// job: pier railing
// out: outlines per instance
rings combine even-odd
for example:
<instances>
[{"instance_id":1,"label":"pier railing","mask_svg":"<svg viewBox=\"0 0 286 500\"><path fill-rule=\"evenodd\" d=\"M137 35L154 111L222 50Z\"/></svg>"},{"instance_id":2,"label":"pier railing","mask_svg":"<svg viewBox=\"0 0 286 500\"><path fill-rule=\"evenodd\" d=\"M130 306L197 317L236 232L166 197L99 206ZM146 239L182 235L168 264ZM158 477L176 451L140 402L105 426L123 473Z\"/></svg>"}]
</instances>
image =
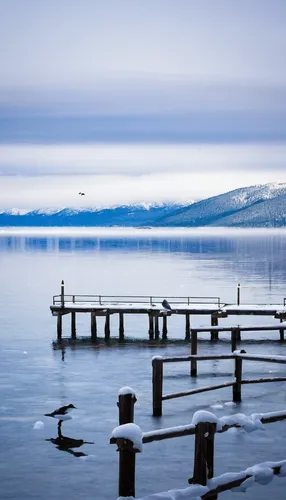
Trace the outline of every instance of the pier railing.
<instances>
[{"instance_id":1,"label":"pier railing","mask_svg":"<svg viewBox=\"0 0 286 500\"><path fill-rule=\"evenodd\" d=\"M95 304L101 306L112 304L112 305L121 304L147 304L151 306L161 304L164 299L171 303L173 307L176 304L184 304L188 305L195 304L214 304L220 307L221 305L220 297L213 296L207 297L206 296L202 297L184 296L180 297L168 296L143 296L145 295L137 296L133 295L131 296L125 295L121 296L109 295L105 295L65 294L53 295L53 305L63 305L69 303L84 303Z\"/></svg>"},{"instance_id":2,"label":"pier railing","mask_svg":"<svg viewBox=\"0 0 286 500\"><path fill-rule=\"evenodd\" d=\"M242 414L227 416L220 418L207 411L200 411L195 413L191 423L175 427L155 430L148 432L144 432L134 423L134 407L136 400L135 392L129 388L123 388L118 400L119 414L119 427L113 430L110 444L116 444L119 452L119 478L118 483L119 497L135 497L135 455L143 451L143 445L151 442L190 435L195 435L195 443L193 463L193 475L188 481L191 486L183 491L188 494L188 498L198 498L213 500L217 499L218 493L242 486L247 479L252 478L251 482L245 483L245 488L255 482L265 484L271 480L274 475L286 476L286 460L278 462L267 462L263 464L257 464L243 471L229 475L225 474L218 477L214 477L215 434L227 432L231 428L243 428L247 433L260 428L265 424L286 420L286 410L264 414L254 414L249 417ZM269 481L264 481L267 474Z\"/></svg>"},{"instance_id":3,"label":"pier railing","mask_svg":"<svg viewBox=\"0 0 286 500\"><path fill-rule=\"evenodd\" d=\"M157 356L152 359L152 376L153 410L153 416L162 416L162 401L184 397L228 387L232 387L232 396L233 402L241 402L241 385L248 384L272 382L279 382L286 381L286 376L282 377L270 377L255 379L242 379L242 364L243 360L251 361L268 362L286 364L286 356L268 356L247 354L245 351L237 351L229 355L213 355L203 356L193 355L178 357L165 357ZM190 373L192 377L197 377L197 362L208 360L229 360L234 359L234 379L223 383L203 387L181 392L163 395L163 363L186 362L190 362Z\"/></svg>"}]
</instances>

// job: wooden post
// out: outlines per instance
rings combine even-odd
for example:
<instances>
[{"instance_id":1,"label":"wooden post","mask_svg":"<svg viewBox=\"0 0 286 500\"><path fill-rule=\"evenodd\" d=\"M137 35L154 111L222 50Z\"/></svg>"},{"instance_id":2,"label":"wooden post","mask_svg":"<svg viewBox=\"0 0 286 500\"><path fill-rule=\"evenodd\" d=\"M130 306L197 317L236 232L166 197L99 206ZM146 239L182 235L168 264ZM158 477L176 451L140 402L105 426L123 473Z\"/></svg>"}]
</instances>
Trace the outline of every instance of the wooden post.
<instances>
[{"instance_id":1,"label":"wooden post","mask_svg":"<svg viewBox=\"0 0 286 500\"><path fill-rule=\"evenodd\" d=\"M280 341L284 341L284 330L282 329L279 330L280 336ZM283 318L280 318L280 322L282 323L284 321Z\"/></svg>"},{"instance_id":2,"label":"wooden post","mask_svg":"<svg viewBox=\"0 0 286 500\"><path fill-rule=\"evenodd\" d=\"M152 313L150 313L148 314L149 318L149 339L152 340L153 340L154 336L154 324L153 317Z\"/></svg>"},{"instance_id":3,"label":"wooden post","mask_svg":"<svg viewBox=\"0 0 286 500\"><path fill-rule=\"evenodd\" d=\"M57 321L57 340L60 341L61 341L62 337L62 314L58 312Z\"/></svg>"},{"instance_id":4,"label":"wooden post","mask_svg":"<svg viewBox=\"0 0 286 500\"><path fill-rule=\"evenodd\" d=\"M134 450L132 441L127 440L123 439L118 439L117 442L119 454L119 490L118 488L119 497L135 497L135 466L136 450Z\"/></svg>"},{"instance_id":5,"label":"wooden post","mask_svg":"<svg viewBox=\"0 0 286 500\"><path fill-rule=\"evenodd\" d=\"M134 394L134 393L129 392L131 393L123 394L119 394L118 399L118 403L117 403L119 410L119 425L122 425L128 423L133 423L134 421L134 406L137 400Z\"/></svg>"},{"instance_id":6,"label":"wooden post","mask_svg":"<svg viewBox=\"0 0 286 500\"><path fill-rule=\"evenodd\" d=\"M76 338L76 312L71 312L71 336L72 340L75 340Z\"/></svg>"},{"instance_id":7,"label":"wooden post","mask_svg":"<svg viewBox=\"0 0 286 500\"><path fill-rule=\"evenodd\" d=\"M97 339L97 329L96 316L94 311L92 311L91 314L91 339L92 341L96 341Z\"/></svg>"},{"instance_id":8,"label":"wooden post","mask_svg":"<svg viewBox=\"0 0 286 500\"><path fill-rule=\"evenodd\" d=\"M214 330L216 331L211 331L211 340L214 341L218 340L219 339L219 335L218 331ZM218 326L218 318L215 316L211 315L211 326Z\"/></svg>"},{"instance_id":9,"label":"wooden post","mask_svg":"<svg viewBox=\"0 0 286 500\"><path fill-rule=\"evenodd\" d=\"M64 294L65 296L64 291L64 280L62 280L61 283L61 306L63 309L64 305Z\"/></svg>"},{"instance_id":10,"label":"wooden post","mask_svg":"<svg viewBox=\"0 0 286 500\"><path fill-rule=\"evenodd\" d=\"M240 305L240 284L238 284L237 287L237 305Z\"/></svg>"},{"instance_id":11,"label":"wooden post","mask_svg":"<svg viewBox=\"0 0 286 500\"><path fill-rule=\"evenodd\" d=\"M233 386L233 402L241 402L241 389L242 369L242 359L238 357L235 357L235 367L234 374L236 381L234 385Z\"/></svg>"},{"instance_id":12,"label":"wooden post","mask_svg":"<svg viewBox=\"0 0 286 500\"><path fill-rule=\"evenodd\" d=\"M185 340L190 340L190 314L187 313L185 317L186 321L185 336Z\"/></svg>"},{"instance_id":13,"label":"wooden post","mask_svg":"<svg viewBox=\"0 0 286 500\"><path fill-rule=\"evenodd\" d=\"M154 316L155 326L155 339L159 339L160 334L159 325L159 316L157 314Z\"/></svg>"},{"instance_id":14,"label":"wooden post","mask_svg":"<svg viewBox=\"0 0 286 500\"><path fill-rule=\"evenodd\" d=\"M119 315L119 338L120 340L124 340L124 316L123 312L120 312Z\"/></svg>"},{"instance_id":15,"label":"wooden post","mask_svg":"<svg viewBox=\"0 0 286 500\"><path fill-rule=\"evenodd\" d=\"M231 332L231 347L233 353L236 349L237 335L237 331L236 329L232 329Z\"/></svg>"},{"instance_id":16,"label":"wooden post","mask_svg":"<svg viewBox=\"0 0 286 500\"><path fill-rule=\"evenodd\" d=\"M192 329L191 332L191 353L192 355L196 355L197 353L197 331ZM197 375L197 361L196 359L192 359L191 362L191 376L196 377Z\"/></svg>"},{"instance_id":17,"label":"wooden post","mask_svg":"<svg viewBox=\"0 0 286 500\"><path fill-rule=\"evenodd\" d=\"M106 313L105 328L105 340L109 340L110 338L110 316L109 312Z\"/></svg>"},{"instance_id":18,"label":"wooden post","mask_svg":"<svg viewBox=\"0 0 286 500\"><path fill-rule=\"evenodd\" d=\"M163 315L163 320L162 337L163 339L167 339L167 315L165 315L167 314Z\"/></svg>"},{"instance_id":19,"label":"wooden post","mask_svg":"<svg viewBox=\"0 0 286 500\"><path fill-rule=\"evenodd\" d=\"M153 416L162 416L162 405L163 383L163 361L155 357L152 361L152 377L153 399Z\"/></svg>"},{"instance_id":20,"label":"wooden post","mask_svg":"<svg viewBox=\"0 0 286 500\"><path fill-rule=\"evenodd\" d=\"M209 479L213 478L214 474L214 439L216 431L216 423L201 422L196 425L195 444L194 462L193 477L189 481L189 483L198 484L205 486ZM217 495L213 495L215 496L209 497L213 500L217 498Z\"/></svg>"}]
</instances>

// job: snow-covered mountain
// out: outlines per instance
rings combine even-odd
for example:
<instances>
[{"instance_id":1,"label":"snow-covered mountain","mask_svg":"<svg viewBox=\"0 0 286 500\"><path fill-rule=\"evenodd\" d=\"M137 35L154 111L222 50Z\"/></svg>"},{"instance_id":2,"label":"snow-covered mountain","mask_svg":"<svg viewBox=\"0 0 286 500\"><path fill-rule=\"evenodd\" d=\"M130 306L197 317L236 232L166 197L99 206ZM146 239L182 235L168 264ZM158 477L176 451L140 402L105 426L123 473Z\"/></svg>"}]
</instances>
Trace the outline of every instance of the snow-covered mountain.
<instances>
[{"instance_id":1,"label":"snow-covered mountain","mask_svg":"<svg viewBox=\"0 0 286 500\"><path fill-rule=\"evenodd\" d=\"M140 203L142 204L120 206L100 209L96 208L55 208L32 210L22 210L18 209L4 210L0 213L0 226L77 226L129 226L152 226L157 219L167 215L182 207L182 204L176 203L155 204L149 203Z\"/></svg>"},{"instance_id":2,"label":"snow-covered mountain","mask_svg":"<svg viewBox=\"0 0 286 500\"><path fill-rule=\"evenodd\" d=\"M182 207L172 214L163 217L156 222L156 225L171 226L205 226L214 225L218 226L265 227L277 227L286 226L285 218L286 216L286 183L271 183L264 185L259 185L242 188L197 202L187 207Z\"/></svg>"}]
</instances>

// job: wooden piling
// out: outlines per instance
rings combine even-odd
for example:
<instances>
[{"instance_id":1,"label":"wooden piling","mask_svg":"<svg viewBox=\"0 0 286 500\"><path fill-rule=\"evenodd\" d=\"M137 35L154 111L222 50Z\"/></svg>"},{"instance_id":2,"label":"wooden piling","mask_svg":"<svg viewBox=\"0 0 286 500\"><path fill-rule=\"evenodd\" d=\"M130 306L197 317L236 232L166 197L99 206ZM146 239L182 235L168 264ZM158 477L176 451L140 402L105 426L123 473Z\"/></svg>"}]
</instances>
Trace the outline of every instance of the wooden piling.
<instances>
[{"instance_id":1,"label":"wooden piling","mask_svg":"<svg viewBox=\"0 0 286 500\"><path fill-rule=\"evenodd\" d=\"M162 404L163 382L163 361L155 357L152 361L152 372L153 406L153 416L162 416Z\"/></svg>"},{"instance_id":2,"label":"wooden piling","mask_svg":"<svg viewBox=\"0 0 286 500\"><path fill-rule=\"evenodd\" d=\"M282 328L280 331L279 329L280 337L280 341L284 341L284 331ZM284 321L283 318L280 318L280 323L282 323Z\"/></svg>"},{"instance_id":3,"label":"wooden piling","mask_svg":"<svg viewBox=\"0 0 286 500\"><path fill-rule=\"evenodd\" d=\"M185 340L190 340L190 314L186 314L185 317L186 322L185 329Z\"/></svg>"},{"instance_id":4,"label":"wooden piling","mask_svg":"<svg viewBox=\"0 0 286 500\"><path fill-rule=\"evenodd\" d=\"M119 454L119 486L118 491L119 497L135 497L135 465L136 451L133 447L133 443L127 439L118 439L117 442Z\"/></svg>"},{"instance_id":5,"label":"wooden piling","mask_svg":"<svg viewBox=\"0 0 286 500\"><path fill-rule=\"evenodd\" d=\"M96 315L94 311L92 311L91 314L91 339L92 341L96 341L97 339L97 328Z\"/></svg>"},{"instance_id":6,"label":"wooden piling","mask_svg":"<svg viewBox=\"0 0 286 500\"><path fill-rule=\"evenodd\" d=\"M195 444L194 462L193 477L189 481L189 483L198 484L205 486L209 479L213 478L214 474L214 439L216 431L216 423L200 422L196 425ZM213 500L217 498L217 495L213 495L215 496L209 497Z\"/></svg>"},{"instance_id":7,"label":"wooden piling","mask_svg":"<svg viewBox=\"0 0 286 500\"><path fill-rule=\"evenodd\" d=\"M167 339L167 315L165 315L167 314L163 315L163 322L162 333L162 337L163 339Z\"/></svg>"},{"instance_id":8,"label":"wooden piling","mask_svg":"<svg viewBox=\"0 0 286 500\"><path fill-rule=\"evenodd\" d=\"M240 305L240 284L237 284L237 305Z\"/></svg>"},{"instance_id":9,"label":"wooden piling","mask_svg":"<svg viewBox=\"0 0 286 500\"><path fill-rule=\"evenodd\" d=\"M118 403L117 403L119 410L119 425L123 425L127 423L133 423L134 421L134 406L137 400L134 394L132 393L128 393L126 394L119 394L118 399Z\"/></svg>"},{"instance_id":10,"label":"wooden piling","mask_svg":"<svg viewBox=\"0 0 286 500\"><path fill-rule=\"evenodd\" d=\"M219 339L219 335L218 331L214 330L213 332L211 329L211 341L215 341ZM216 316L212 315L211 316L211 326L218 326L218 318Z\"/></svg>"},{"instance_id":11,"label":"wooden piling","mask_svg":"<svg viewBox=\"0 0 286 500\"><path fill-rule=\"evenodd\" d=\"M124 314L125 313L121 312L119 314L119 338L120 340L124 340Z\"/></svg>"},{"instance_id":12,"label":"wooden piling","mask_svg":"<svg viewBox=\"0 0 286 500\"><path fill-rule=\"evenodd\" d=\"M106 313L105 328L105 340L109 340L110 338L110 316L109 312Z\"/></svg>"},{"instance_id":13,"label":"wooden piling","mask_svg":"<svg viewBox=\"0 0 286 500\"><path fill-rule=\"evenodd\" d=\"M150 313L148 314L149 318L149 339L152 340L153 340L154 336L154 324L153 317L152 313Z\"/></svg>"},{"instance_id":14,"label":"wooden piling","mask_svg":"<svg viewBox=\"0 0 286 500\"><path fill-rule=\"evenodd\" d=\"M235 367L234 374L236 381L234 385L233 386L233 402L241 402L241 390L242 370L242 359L238 357L235 357Z\"/></svg>"},{"instance_id":15,"label":"wooden piling","mask_svg":"<svg viewBox=\"0 0 286 500\"><path fill-rule=\"evenodd\" d=\"M60 313L58 313L57 320L57 340L60 341L61 341L62 337L62 314Z\"/></svg>"},{"instance_id":16,"label":"wooden piling","mask_svg":"<svg viewBox=\"0 0 286 500\"><path fill-rule=\"evenodd\" d=\"M154 317L155 327L155 339L159 339L160 334L159 325L159 317L157 313Z\"/></svg>"},{"instance_id":17,"label":"wooden piling","mask_svg":"<svg viewBox=\"0 0 286 500\"><path fill-rule=\"evenodd\" d=\"M192 355L196 355L197 353L197 331L192 329L191 332L191 353ZM195 359L191 359L191 362L190 373L192 377L196 377L197 375L197 360Z\"/></svg>"},{"instance_id":18,"label":"wooden piling","mask_svg":"<svg viewBox=\"0 0 286 500\"><path fill-rule=\"evenodd\" d=\"M236 349L237 337L237 329L232 329L231 332L231 347L233 353Z\"/></svg>"},{"instance_id":19,"label":"wooden piling","mask_svg":"<svg viewBox=\"0 0 286 500\"><path fill-rule=\"evenodd\" d=\"M76 340L76 312L71 312L71 336L72 340Z\"/></svg>"}]
</instances>

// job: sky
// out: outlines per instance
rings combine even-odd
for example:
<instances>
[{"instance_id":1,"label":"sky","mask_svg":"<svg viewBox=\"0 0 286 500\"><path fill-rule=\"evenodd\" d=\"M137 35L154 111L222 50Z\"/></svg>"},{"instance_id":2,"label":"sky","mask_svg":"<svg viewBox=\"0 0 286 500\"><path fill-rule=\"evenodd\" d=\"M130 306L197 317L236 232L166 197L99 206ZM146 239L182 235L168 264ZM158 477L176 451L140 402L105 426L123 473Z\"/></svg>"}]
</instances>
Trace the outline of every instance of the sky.
<instances>
[{"instance_id":1,"label":"sky","mask_svg":"<svg viewBox=\"0 0 286 500\"><path fill-rule=\"evenodd\" d=\"M286 35L286 0L145 0L141 2L137 0L60 0L0 0L0 31L3 42L0 47L0 176L1 194L0 208L33 208L75 206L107 206L126 203L176 201L186 202L211 196L239 187L270 182L286 182L286 72L285 57ZM78 196L80 191L85 191L85 197Z\"/></svg>"}]
</instances>

